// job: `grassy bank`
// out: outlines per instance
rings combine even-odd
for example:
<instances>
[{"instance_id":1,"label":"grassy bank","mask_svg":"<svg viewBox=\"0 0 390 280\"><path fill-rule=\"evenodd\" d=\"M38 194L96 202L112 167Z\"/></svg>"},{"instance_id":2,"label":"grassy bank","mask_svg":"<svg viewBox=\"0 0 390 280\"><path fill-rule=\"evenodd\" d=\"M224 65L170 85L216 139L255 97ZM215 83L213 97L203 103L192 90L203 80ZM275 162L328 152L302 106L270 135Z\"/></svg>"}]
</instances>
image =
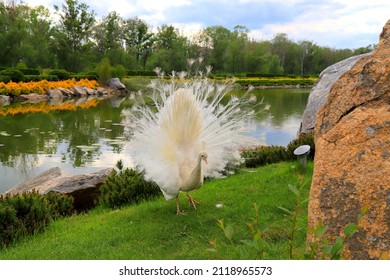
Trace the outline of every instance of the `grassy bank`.
<instances>
[{"instance_id":1,"label":"grassy bank","mask_svg":"<svg viewBox=\"0 0 390 280\"><path fill-rule=\"evenodd\" d=\"M293 77L284 76L280 77L248 77L250 78L242 77L236 77L236 83L241 86L244 87L252 86L257 87L292 87L297 86L308 87L313 86L317 79L316 77ZM154 77L130 76L122 80L128 89L132 91L137 91L145 88ZM225 78L217 78L213 80L220 82L225 80Z\"/></svg>"},{"instance_id":2,"label":"grassy bank","mask_svg":"<svg viewBox=\"0 0 390 280\"><path fill-rule=\"evenodd\" d=\"M40 233L27 237L8 248L0 249L0 259L206 259L255 259L259 258L272 259L289 259L289 240L294 218L278 207L294 210L296 199L289 188L289 184L299 186L299 169L296 162L285 162L254 169L241 170L236 174L225 179L207 181L203 187L194 194L194 198L200 202L197 210L186 208L188 202L184 195L180 196L181 204L187 215L175 216L175 201L167 202L161 197L154 200L116 210L112 210L99 208L84 214L63 219L53 222L44 233ZM299 213L297 221L297 230L293 245L295 257L300 258L305 250L305 242L307 222L307 201ZM262 252L244 244L241 240L254 240L250 227L262 230L261 238ZM308 195L313 166L311 161L304 175L306 182L303 189L304 199ZM226 236L219 224L222 219L224 223ZM258 214L259 228L256 222L256 207Z\"/></svg>"}]
</instances>

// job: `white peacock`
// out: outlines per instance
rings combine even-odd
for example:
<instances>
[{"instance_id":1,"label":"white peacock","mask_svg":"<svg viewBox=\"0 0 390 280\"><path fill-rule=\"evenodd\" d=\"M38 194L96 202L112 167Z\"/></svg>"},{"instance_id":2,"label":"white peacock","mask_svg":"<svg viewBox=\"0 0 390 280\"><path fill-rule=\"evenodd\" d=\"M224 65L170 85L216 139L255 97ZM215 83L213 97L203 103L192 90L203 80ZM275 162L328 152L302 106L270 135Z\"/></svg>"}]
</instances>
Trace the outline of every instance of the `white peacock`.
<instances>
[{"instance_id":1,"label":"white peacock","mask_svg":"<svg viewBox=\"0 0 390 280\"><path fill-rule=\"evenodd\" d=\"M130 145L134 162L145 174L145 179L154 181L159 187L167 200L176 199L177 214L181 214L178 197L180 192L185 192L191 205L196 209L196 202L189 193L201 187L205 177L221 177L228 163L240 163L240 149L249 145L253 145L255 140L247 134L252 127L251 120L253 113L251 102L256 101L252 98L238 98L233 95L224 106L221 101L231 89L232 83L223 84L210 82L206 75L189 80L184 79L186 73L181 73L177 78L173 72L171 81L165 83L163 79L157 79L151 83L153 106L146 105L143 98L141 103L123 111L125 130L130 138ZM207 74L211 68L207 68Z\"/></svg>"}]
</instances>

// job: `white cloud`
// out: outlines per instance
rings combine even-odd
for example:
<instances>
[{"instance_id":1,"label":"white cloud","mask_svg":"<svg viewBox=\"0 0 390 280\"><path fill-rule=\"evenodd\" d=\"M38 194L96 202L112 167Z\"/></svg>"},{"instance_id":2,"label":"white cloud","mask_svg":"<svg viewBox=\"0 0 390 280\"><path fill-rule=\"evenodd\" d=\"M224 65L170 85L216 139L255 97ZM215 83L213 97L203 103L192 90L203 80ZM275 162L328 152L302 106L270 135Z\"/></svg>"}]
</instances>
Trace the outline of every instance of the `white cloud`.
<instances>
[{"instance_id":1,"label":"white cloud","mask_svg":"<svg viewBox=\"0 0 390 280\"><path fill-rule=\"evenodd\" d=\"M351 48L361 47L378 42L378 36L383 26L389 18L390 4L388 0L292 0L288 1L282 0L238 0L234 1L222 0L211 1L201 0L176 0L172 1L150 0L103 0L99 1L85 0L79 0L80 3L85 3L101 17L112 11L117 11L122 17L127 18L136 16L144 20L155 28L164 24L172 24L180 29L184 35L196 33L203 28L214 25L222 25L229 29L238 24L248 27L251 31L250 36L258 40L265 39L269 40L277 33L286 32L293 41L308 40L323 46L328 46L338 48L346 47ZM51 9L56 3L60 8L64 0L25 0L25 2L34 5L42 4Z\"/></svg>"}]
</instances>

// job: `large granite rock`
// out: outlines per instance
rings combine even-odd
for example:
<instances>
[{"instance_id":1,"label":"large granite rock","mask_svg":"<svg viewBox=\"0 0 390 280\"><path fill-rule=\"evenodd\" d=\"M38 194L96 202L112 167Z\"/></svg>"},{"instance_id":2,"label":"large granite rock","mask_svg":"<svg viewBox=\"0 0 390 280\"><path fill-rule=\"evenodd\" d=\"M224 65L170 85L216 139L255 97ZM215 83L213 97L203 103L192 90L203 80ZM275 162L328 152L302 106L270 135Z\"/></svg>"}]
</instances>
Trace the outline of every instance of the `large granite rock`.
<instances>
[{"instance_id":1,"label":"large granite rock","mask_svg":"<svg viewBox=\"0 0 390 280\"><path fill-rule=\"evenodd\" d=\"M33 189L41 193L53 192L67 194L73 196L74 200L74 208L80 211L92 208L96 204L100 191L99 189L105 179L110 173L113 170L110 168L88 174L70 176L58 167L55 167L16 186L6 193L15 194L32 191Z\"/></svg>"},{"instance_id":2,"label":"large granite rock","mask_svg":"<svg viewBox=\"0 0 390 280\"><path fill-rule=\"evenodd\" d=\"M322 71L316 83L313 87L310 93L305 111L304 112L302 119L301 127L299 133L304 133L313 132L317 113L320 107L327 101L329 92L336 81L346 72L360 59L371 54L363 54L361 55L357 55L341 61L328 67Z\"/></svg>"},{"instance_id":3,"label":"large granite rock","mask_svg":"<svg viewBox=\"0 0 390 280\"><path fill-rule=\"evenodd\" d=\"M361 58L345 73L334 84L329 93L328 99L318 112L315 127L315 137L316 153L313 178L310 192L309 213L309 227L314 228L319 220L330 227L325 236L330 240L343 235L343 230L348 223L358 223L360 230L346 243L343 258L360 259L377 259L383 256L390 256L390 19L386 24L381 34L378 46L372 54ZM363 207L369 207L364 220L357 221L357 217ZM312 241L316 238L309 233L307 241Z\"/></svg>"}]
</instances>

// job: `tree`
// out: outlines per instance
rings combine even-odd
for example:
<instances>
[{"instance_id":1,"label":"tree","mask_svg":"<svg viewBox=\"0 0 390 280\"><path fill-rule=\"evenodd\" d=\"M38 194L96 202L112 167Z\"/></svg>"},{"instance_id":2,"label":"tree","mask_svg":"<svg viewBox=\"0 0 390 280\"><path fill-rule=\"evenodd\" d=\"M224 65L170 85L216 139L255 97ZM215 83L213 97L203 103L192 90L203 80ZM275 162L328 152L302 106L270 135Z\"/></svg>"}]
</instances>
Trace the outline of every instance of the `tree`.
<instances>
[{"instance_id":1,"label":"tree","mask_svg":"<svg viewBox=\"0 0 390 280\"><path fill-rule=\"evenodd\" d=\"M28 34L27 33L27 21L24 19L28 18L28 6L22 5L17 5L13 2L7 6L4 2L0 2L0 47L0 65L8 66L10 65L15 66L18 62L20 60L20 56L23 52L23 42Z\"/></svg>"},{"instance_id":2,"label":"tree","mask_svg":"<svg viewBox=\"0 0 390 280\"><path fill-rule=\"evenodd\" d=\"M279 66L284 68L285 64L285 60L288 49L289 43L290 45L290 40L288 39L288 35L285 33L277 33L273 38L271 42L272 42L273 47L273 51L279 58L280 65Z\"/></svg>"},{"instance_id":3,"label":"tree","mask_svg":"<svg viewBox=\"0 0 390 280\"><path fill-rule=\"evenodd\" d=\"M65 4L62 5L62 12L59 11L59 7L55 5L54 8L61 18L57 27L57 32L56 36L57 40L57 49L58 59L65 69L73 71L80 71L83 65L87 64L88 56L91 52L92 46L90 39L92 28L95 21L95 15L94 11L88 12L89 6L83 3L79 3L78 0L65 0Z\"/></svg>"},{"instance_id":4,"label":"tree","mask_svg":"<svg viewBox=\"0 0 390 280\"><path fill-rule=\"evenodd\" d=\"M136 17L126 20L123 28L124 30L124 38L128 52L134 56L137 64L142 66L144 70L149 57L152 51L152 47L154 40L153 33L149 30L149 26L142 20Z\"/></svg>"},{"instance_id":5,"label":"tree","mask_svg":"<svg viewBox=\"0 0 390 280\"><path fill-rule=\"evenodd\" d=\"M205 39L210 42L211 48L211 54L209 60L209 64L212 65L216 72L221 71L226 71L226 58L228 53L228 49L231 37L231 32L223 26L212 26L204 29L205 35L209 38Z\"/></svg>"},{"instance_id":6,"label":"tree","mask_svg":"<svg viewBox=\"0 0 390 280\"><path fill-rule=\"evenodd\" d=\"M234 73L239 72L245 72L246 68L246 63L245 59L246 47L247 46L249 29L244 26L238 25L234 27L234 31L230 34L231 40L230 38L228 57L230 61L230 66L227 71Z\"/></svg>"},{"instance_id":7,"label":"tree","mask_svg":"<svg viewBox=\"0 0 390 280\"><path fill-rule=\"evenodd\" d=\"M151 62L149 64L150 67L161 67L165 71L169 72L174 71L182 71L186 69L187 62L188 56L188 41L186 37L179 35L178 30L171 25L163 25L157 29L158 31L155 37L154 52L151 58Z\"/></svg>"}]
</instances>

